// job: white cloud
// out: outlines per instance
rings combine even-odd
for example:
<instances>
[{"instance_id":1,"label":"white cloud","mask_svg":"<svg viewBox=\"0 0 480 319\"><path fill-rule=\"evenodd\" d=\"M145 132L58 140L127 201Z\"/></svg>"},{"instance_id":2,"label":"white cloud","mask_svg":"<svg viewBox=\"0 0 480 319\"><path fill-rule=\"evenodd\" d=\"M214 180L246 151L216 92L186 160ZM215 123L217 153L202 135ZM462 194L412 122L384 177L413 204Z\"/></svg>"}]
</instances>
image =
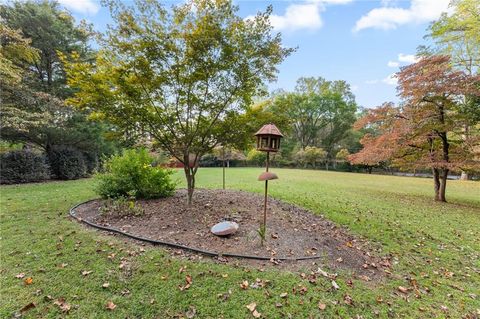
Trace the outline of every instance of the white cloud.
<instances>
[{"instance_id":1,"label":"white cloud","mask_svg":"<svg viewBox=\"0 0 480 319\"><path fill-rule=\"evenodd\" d=\"M98 4L93 0L58 0L58 2L68 9L75 12L80 13L91 15L92 15L96 14L99 10L100 8Z\"/></svg>"},{"instance_id":2,"label":"white cloud","mask_svg":"<svg viewBox=\"0 0 480 319\"><path fill-rule=\"evenodd\" d=\"M376 80L368 80L364 82L367 84L377 84L378 82L378 80L374 79Z\"/></svg>"},{"instance_id":3,"label":"white cloud","mask_svg":"<svg viewBox=\"0 0 480 319\"><path fill-rule=\"evenodd\" d=\"M397 79L395 75L396 74L392 74L388 76L382 80L382 82L387 84L390 85L397 85Z\"/></svg>"},{"instance_id":4,"label":"white cloud","mask_svg":"<svg viewBox=\"0 0 480 319\"><path fill-rule=\"evenodd\" d=\"M357 92L359 90L359 86L354 84L354 85L351 86L352 93L353 92Z\"/></svg>"},{"instance_id":5,"label":"white cloud","mask_svg":"<svg viewBox=\"0 0 480 319\"><path fill-rule=\"evenodd\" d=\"M418 58L414 57L416 56L412 54L405 54L402 53L398 54L398 61L401 62L408 63L410 64L418 62Z\"/></svg>"},{"instance_id":6,"label":"white cloud","mask_svg":"<svg viewBox=\"0 0 480 319\"><path fill-rule=\"evenodd\" d=\"M318 3L304 3L302 4L292 4L287 7L284 15L278 15L272 14L270 18L273 26L276 30L289 30L293 31L301 29L315 30L320 28L323 24L320 13L325 9Z\"/></svg>"},{"instance_id":7,"label":"white cloud","mask_svg":"<svg viewBox=\"0 0 480 319\"><path fill-rule=\"evenodd\" d=\"M448 11L448 7L450 0L412 0L409 9L388 6L391 1L383 2L384 6L380 8L376 8L372 10L358 20L353 30L355 32L369 28L374 28L387 30L390 29L396 29L398 26L411 23L422 23L431 21L436 19L444 12Z\"/></svg>"},{"instance_id":8,"label":"white cloud","mask_svg":"<svg viewBox=\"0 0 480 319\"><path fill-rule=\"evenodd\" d=\"M393 61L388 61L387 65L388 67L392 67L394 68L399 67L400 63L399 65L399 62Z\"/></svg>"},{"instance_id":9,"label":"white cloud","mask_svg":"<svg viewBox=\"0 0 480 319\"><path fill-rule=\"evenodd\" d=\"M283 15L272 14L270 17L272 25L276 31L295 31L303 29L304 30L316 30L322 27L323 23L321 13L325 10L327 5L340 5L352 2L354 0L310 0L303 2L290 4L286 9ZM254 16L248 16L246 19L252 18Z\"/></svg>"}]
</instances>

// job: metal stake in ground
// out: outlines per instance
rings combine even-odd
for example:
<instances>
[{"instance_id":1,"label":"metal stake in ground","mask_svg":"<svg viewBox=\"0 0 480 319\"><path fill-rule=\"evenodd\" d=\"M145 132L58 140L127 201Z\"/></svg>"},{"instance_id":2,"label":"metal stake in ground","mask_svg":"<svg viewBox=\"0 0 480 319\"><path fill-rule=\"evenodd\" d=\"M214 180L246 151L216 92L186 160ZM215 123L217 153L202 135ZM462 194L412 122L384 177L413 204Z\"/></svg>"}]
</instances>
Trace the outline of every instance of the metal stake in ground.
<instances>
[{"instance_id":1,"label":"metal stake in ground","mask_svg":"<svg viewBox=\"0 0 480 319\"><path fill-rule=\"evenodd\" d=\"M266 237L266 221L268 198L268 180L278 179L278 176L276 174L269 172L270 158L270 152L278 152L280 145L280 141L283 136L277 127L273 124L267 124L262 127L255 135L257 138L257 150L267 152L266 163L266 171L259 176L258 181L265 181L265 188L264 209L263 222L261 223L259 231L262 246Z\"/></svg>"}]
</instances>

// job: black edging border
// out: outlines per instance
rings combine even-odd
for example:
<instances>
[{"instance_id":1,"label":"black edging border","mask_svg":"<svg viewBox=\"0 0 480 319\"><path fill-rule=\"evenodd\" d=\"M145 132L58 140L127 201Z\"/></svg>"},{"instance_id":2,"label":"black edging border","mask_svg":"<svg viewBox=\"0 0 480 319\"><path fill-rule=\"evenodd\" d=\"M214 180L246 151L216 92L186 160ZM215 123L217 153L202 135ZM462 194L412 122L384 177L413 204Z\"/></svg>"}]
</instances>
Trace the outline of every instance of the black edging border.
<instances>
[{"instance_id":1,"label":"black edging border","mask_svg":"<svg viewBox=\"0 0 480 319\"><path fill-rule=\"evenodd\" d=\"M156 245L161 245L173 248L181 249L205 255L212 257L229 257L247 259L260 260L264 260L293 261L297 261L315 259L321 258L320 254L319 256L305 256L296 258L280 257L270 257L250 255L244 255L228 253L221 253L209 251L170 242L160 241L138 236L124 232L118 229L99 225L86 220L76 216L75 209L81 205L97 200L98 199L92 199L77 204L70 208L69 213L70 216L79 222L83 223L94 228L106 231L115 233L137 240L150 243Z\"/></svg>"}]
</instances>

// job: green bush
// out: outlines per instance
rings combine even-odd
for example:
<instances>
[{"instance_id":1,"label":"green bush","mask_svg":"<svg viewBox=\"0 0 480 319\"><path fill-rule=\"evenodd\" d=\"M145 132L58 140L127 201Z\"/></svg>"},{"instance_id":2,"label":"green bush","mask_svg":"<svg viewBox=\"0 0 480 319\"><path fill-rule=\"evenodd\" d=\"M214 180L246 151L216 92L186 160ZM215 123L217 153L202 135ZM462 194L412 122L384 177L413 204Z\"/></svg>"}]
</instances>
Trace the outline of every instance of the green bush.
<instances>
[{"instance_id":1,"label":"green bush","mask_svg":"<svg viewBox=\"0 0 480 319\"><path fill-rule=\"evenodd\" d=\"M255 149L251 149L248 153L247 156L247 160L250 165L260 166L264 166L266 161L266 152L259 151Z\"/></svg>"},{"instance_id":2,"label":"green bush","mask_svg":"<svg viewBox=\"0 0 480 319\"><path fill-rule=\"evenodd\" d=\"M114 155L103 164L104 172L95 175L97 182L97 193L104 198L115 198L124 197L145 198L145 199L166 197L173 195L175 188L175 184L171 178L173 171L168 169L151 166L155 159L144 149L138 150L125 150L122 155Z\"/></svg>"},{"instance_id":3,"label":"green bush","mask_svg":"<svg viewBox=\"0 0 480 319\"><path fill-rule=\"evenodd\" d=\"M50 166L53 174L57 179L68 180L76 179L87 176L87 167L86 163L85 158L82 152L76 149L69 147L56 147L49 151L48 156Z\"/></svg>"},{"instance_id":4,"label":"green bush","mask_svg":"<svg viewBox=\"0 0 480 319\"><path fill-rule=\"evenodd\" d=\"M36 153L28 150L17 150L1 154L0 159L0 184L6 184L23 183L43 181L50 178L50 170L46 158L43 154Z\"/></svg>"}]
</instances>

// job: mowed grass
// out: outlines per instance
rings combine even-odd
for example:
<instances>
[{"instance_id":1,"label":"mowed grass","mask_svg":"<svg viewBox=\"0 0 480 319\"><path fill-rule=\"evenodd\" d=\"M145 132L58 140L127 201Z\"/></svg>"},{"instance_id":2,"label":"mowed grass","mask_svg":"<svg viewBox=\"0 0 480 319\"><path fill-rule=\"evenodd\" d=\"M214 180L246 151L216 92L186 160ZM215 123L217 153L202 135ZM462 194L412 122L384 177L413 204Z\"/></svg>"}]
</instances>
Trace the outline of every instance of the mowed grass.
<instances>
[{"instance_id":1,"label":"mowed grass","mask_svg":"<svg viewBox=\"0 0 480 319\"><path fill-rule=\"evenodd\" d=\"M353 286L346 283L352 278L348 272L340 272L337 282L341 289L333 289L330 281L321 277L313 285L297 273L283 272L269 267L262 271L256 268L215 264L206 258L199 263L172 256L161 247L142 246L82 226L68 218L68 209L76 203L95 197L92 180L85 180L1 187L1 209L0 318L9 318L33 301L35 307L24 312L25 317L38 318L157 318L186 317L195 309L195 318L254 318L245 306L255 301L259 313L266 318L365 318L475 318L480 315L480 182L449 181L447 190L448 204L436 203L432 200L432 181L427 179L303 170L274 169L281 179L270 182L270 194L274 197L303 206L349 228L351 232L372 242L373 246L381 248L381 255L393 255L392 275L376 283L353 279ZM229 168L227 172L227 187L256 192L262 192L263 184L255 180L262 168ZM221 188L221 169L200 169L197 180L198 187ZM243 290L239 284L245 280L252 284L257 278L270 281L265 288ZM72 308L64 313L55 303L61 297ZM178 286L185 286L186 274L194 279L190 288L182 291ZM109 300L117 306L114 310L105 309ZM399 285L410 289L406 295L398 291ZM344 302L346 294L353 299L352 305ZM319 301L327 306L323 311L318 308ZM23 280L32 277L32 284L26 285ZM23 279L15 278L19 273L26 273ZM283 292L288 292L288 298L279 298ZM300 287L308 288L304 294L299 293ZM180 188L184 179L179 171ZM107 289L101 286L109 282Z\"/></svg>"}]
</instances>

